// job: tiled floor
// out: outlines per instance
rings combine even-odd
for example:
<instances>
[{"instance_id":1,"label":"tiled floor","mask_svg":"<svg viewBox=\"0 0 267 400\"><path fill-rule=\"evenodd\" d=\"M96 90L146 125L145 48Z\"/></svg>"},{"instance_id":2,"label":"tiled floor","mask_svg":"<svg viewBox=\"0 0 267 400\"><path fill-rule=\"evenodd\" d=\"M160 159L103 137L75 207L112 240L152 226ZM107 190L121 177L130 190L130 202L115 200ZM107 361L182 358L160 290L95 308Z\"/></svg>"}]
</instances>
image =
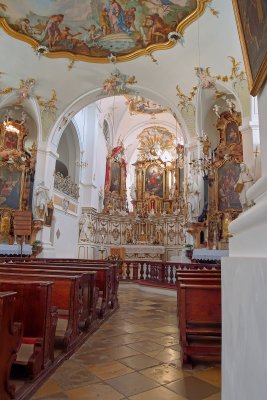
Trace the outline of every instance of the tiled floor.
<instances>
[{"instance_id":1,"label":"tiled floor","mask_svg":"<svg viewBox=\"0 0 267 400\"><path fill-rule=\"evenodd\" d=\"M176 296L165 295L135 286L125 284L120 286L119 295L120 309L92 335L84 345L67 361L60 367L32 398L46 400L137 400L220 400L220 383L221 371L219 367L213 366L199 366L191 370L181 369L179 349L179 340L176 315Z\"/></svg>"}]
</instances>

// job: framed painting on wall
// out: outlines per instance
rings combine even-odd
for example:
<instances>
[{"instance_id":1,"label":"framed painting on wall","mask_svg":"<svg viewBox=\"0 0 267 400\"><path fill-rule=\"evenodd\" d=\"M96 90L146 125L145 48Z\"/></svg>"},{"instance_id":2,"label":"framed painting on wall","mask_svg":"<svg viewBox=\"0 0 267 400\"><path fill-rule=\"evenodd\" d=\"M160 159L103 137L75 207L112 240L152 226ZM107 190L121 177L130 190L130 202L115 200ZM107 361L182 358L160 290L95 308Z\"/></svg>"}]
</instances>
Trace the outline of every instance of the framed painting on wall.
<instances>
[{"instance_id":1,"label":"framed painting on wall","mask_svg":"<svg viewBox=\"0 0 267 400\"><path fill-rule=\"evenodd\" d=\"M239 194L235 191L235 187L239 177L240 173L240 164L235 162L225 162L217 171L217 207L218 211L223 211L231 209L238 210L242 210L241 204L239 198Z\"/></svg>"},{"instance_id":2,"label":"framed painting on wall","mask_svg":"<svg viewBox=\"0 0 267 400\"><path fill-rule=\"evenodd\" d=\"M265 81L267 74L267 4L266 0L233 0L233 4L238 28L247 75L251 95L256 96Z\"/></svg>"},{"instance_id":3,"label":"framed painting on wall","mask_svg":"<svg viewBox=\"0 0 267 400\"><path fill-rule=\"evenodd\" d=\"M0 171L0 208L10 208L19 209L20 205L21 191L22 173L20 170L6 166L1 166Z\"/></svg>"}]
</instances>

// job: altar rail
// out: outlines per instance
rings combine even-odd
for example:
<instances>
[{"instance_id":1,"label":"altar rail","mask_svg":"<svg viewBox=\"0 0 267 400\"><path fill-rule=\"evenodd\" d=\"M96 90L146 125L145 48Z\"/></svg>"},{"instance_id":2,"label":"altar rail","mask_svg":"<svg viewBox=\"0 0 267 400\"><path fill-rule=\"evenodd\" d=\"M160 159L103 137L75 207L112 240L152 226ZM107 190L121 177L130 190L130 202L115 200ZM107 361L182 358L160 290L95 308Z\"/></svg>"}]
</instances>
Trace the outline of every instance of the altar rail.
<instances>
[{"instance_id":1,"label":"altar rail","mask_svg":"<svg viewBox=\"0 0 267 400\"><path fill-rule=\"evenodd\" d=\"M171 262L149 261L128 261L126 260L123 264L120 270L120 280L126 282L133 281L142 283L153 284L156 286L160 286L164 287L175 288L176 282L176 271L191 270L197 271L204 270L216 270L220 272L221 268L220 264L202 263L179 263Z\"/></svg>"}]
</instances>

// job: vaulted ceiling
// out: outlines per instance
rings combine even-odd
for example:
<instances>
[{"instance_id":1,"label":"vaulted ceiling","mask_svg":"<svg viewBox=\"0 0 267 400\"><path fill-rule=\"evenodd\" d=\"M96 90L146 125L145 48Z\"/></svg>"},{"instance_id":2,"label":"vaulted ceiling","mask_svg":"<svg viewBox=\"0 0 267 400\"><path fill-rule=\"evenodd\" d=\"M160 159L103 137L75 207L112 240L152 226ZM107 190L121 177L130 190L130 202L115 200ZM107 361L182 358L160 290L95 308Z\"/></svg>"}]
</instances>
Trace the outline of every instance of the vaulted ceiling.
<instances>
[{"instance_id":1,"label":"vaulted ceiling","mask_svg":"<svg viewBox=\"0 0 267 400\"><path fill-rule=\"evenodd\" d=\"M125 76L130 78L134 83L129 86L135 96L143 96L154 101L171 110L169 123L175 126L172 114L176 115L183 134L186 140L195 134L195 121L201 117L195 118L195 107L201 93L196 89L199 85L199 78L196 73L196 67L203 67L210 81L215 82L216 88L209 87L205 94L206 102L212 104L216 99L216 92L238 97L238 104L242 109L242 95L247 96L246 84L238 74L244 69L241 50L231 0L198 0L199 11L187 24L183 23L196 8L196 0L177 0L173 1L151 0L134 0L130 1L118 0L126 17L126 11L135 9L135 27L128 25L129 32L125 32L123 26L120 32L115 31L106 33L115 44L125 43L126 48L118 47L113 53L111 48L107 51L109 44L104 43L105 36L98 38L102 40L100 60L94 59L92 47L87 42L91 59L75 56L70 53L58 53L51 43L40 40L23 40L6 26L6 22L2 19L2 26L6 28L0 30L0 70L1 74L0 89L3 93L0 97L0 107L12 103L18 94L20 80L35 79L35 84L32 93L46 103L54 92L56 99L54 103L57 108L55 120L49 129L55 130L62 125L62 120L71 117L84 106L107 96L107 92L103 91L103 82L110 77L116 67ZM51 20L51 15L65 14L58 27L62 33L67 26L72 34L82 32L72 42L81 38L92 27L96 13L101 13L105 4L108 11L115 0L109 2L58 0L34 1L30 0L12 1L1 0L0 7L1 14L14 30L27 30L27 20L37 22L34 26ZM158 30L154 29L154 39L147 45L143 34L146 17L158 14L165 23L164 37L156 34ZM135 45L140 44L140 36L143 40L141 55L137 57L136 47L131 55L131 44L123 42L127 33L132 41L136 38ZM169 42L167 33L176 31L183 32L183 36L175 43ZM36 47L43 44L48 47L49 53L43 54L36 52ZM237 66L235 79L223 79L224 76L230 78L235 61L241 63ZM117 56L113 63L107 59L112 53ZM14 88L9 94L4 94L5 88ZM171 24L171 16L176 15L176 23ZM150 119L152 115L141 115L137 117ZM243 84L236 90L236 82ZM146 26L146 33L152 32ZM180 11L187 10L187 14ZM200 118L205 120L205 115Z\"/></svg>"}]
</instances>

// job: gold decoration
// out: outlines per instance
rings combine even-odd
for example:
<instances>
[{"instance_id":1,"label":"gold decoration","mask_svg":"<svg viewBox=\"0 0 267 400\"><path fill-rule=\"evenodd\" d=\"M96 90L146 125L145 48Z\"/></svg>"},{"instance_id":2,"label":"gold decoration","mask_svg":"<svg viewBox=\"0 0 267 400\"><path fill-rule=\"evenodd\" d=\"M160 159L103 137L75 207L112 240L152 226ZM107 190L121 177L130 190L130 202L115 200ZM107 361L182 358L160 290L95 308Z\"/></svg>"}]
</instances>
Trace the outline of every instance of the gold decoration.
<instances>
[{"instance_id":1,"label":"gold decoration","mask_svg":"<svg viewBox=\"0 0 267 400\"><path fill-rule=\"evenodd\" d=\"M210 5L209 3L207 6L212 14L213 15L217 17L218 17L219 13L219 11L215 9L211 6L211 4L213 1L214 0L209 0Z\"/></svg>"},{"instance_id":2,"label":"gold decoration","mask_svg":"<svg viewBox=\"0 0 267 400\"><path fill-rule=\"evenodd\" d=\"M12 92L14 89L10 87L7 87L7 88L0 90L0 95L5 95Z\"/></svg>"},{"instance_id":3,"label":"gold decoration","mask_svg":"<svg viewBox=\"0 0 267 400\"><path fill-rule=\"evenodd\" d=\"M136 137L139 141L139 146L138 148L140 156L139 155L140 159L145 160L152 160L156 159L161 158L165 151L172 153L174 159L175 153L175 149L174 145L175 139L175 134L172 133L165 128L158 126L154 126L152 127L146 128Z\"/></svg>"},{"instance_id":4,"label":"gold decoration","mask_svg":"<svg viewBox=\"0 0 267 400\"><path fill-rule=\"evenodd\" d=\"M76 60L71 60L68 65L68 69L69 71L73 68L75 61Z\"/></svg>"},{"instance_id":5,"label":"gold decoration","mask_svg":"<svg viewBox=\"0 0 267 400\"><path fill-rule=\"evenodd\" d=\"M176 87L177 94L176 92L177 97L178 96L180 100L178 104L178 108L179 107L182 109L180 110L187 109L190 107L195 108L192 102L193 99L197 91L198 86L194 86L191 91L189 96L186 96L181 90L178 84Z\"/></svg>"},{"instance_id":6,"label":"gold decoration","mask_svg":"<svg viewBox=\"0 0 267 400\"><path fill-rule=\"evenodd\" d=\"M42 108L42 111L51 111L55 112L58 108L57 109L56 102L58 101L55 89L52 89L52 94L50 99L46 101L40 96L36 96L36 98L40 107Z\"/></svg>"},{"instance_id":7,"label":"gold decoration","mask_svg":"<svg viewBox=\"0 0 267 400\"><path fill-rule=\"evenodd\" d=\"M159 29L158 34L153 44L149 44L144 48L140 48L129 53L125 55L118 56L117 59L118 62L130 61L138 57L145 55L151 56L154 51L163 50L172 48L176 44L172 41L168 40L168 32L166 32L166 37L165 41L157 42L160 35L164 36ZM109 61L107 56L96 56L79 54L75 54L63 47L64 51L54 50L44 53L46 57L53 58L70 58L70 54L74 60L98 63L108 63ZM211 0L197 0L196 7L189 15L185 17L179 22L177 24L175 31L181 34L183 34L186 28L199 18L204 12L206 7ZM0 20L0 26L4 29L6 33L15 38L23 41L31 45L35 49L39 48L40 43L29 34L18 32L13 25L9 24L6 18L1 17ZM3 6L3 10L8 8L6 5L1 3ZM151 17L147 14L144 14L144 17ZM79 32L76 34L69 33L76 36L80 33ZM142 2L138 3L142 5ZM51 45L53 48L53 43ZM171 26L169 26L170 30Z\"/></svg>"},{"instance_id":8,"label":"gold decoration","mask_svg":"<svg viewBox=\"0 0 267 400\"><path fill-rule=\"evenodd\" d=\"M199 67L195 67L196 74L199 80L199 84L197 86L193 86L189 96L187 96L183 93L178 84L176 87L176 94L179 98L178 106L182 110L191 107L195 110L195 107L192 100L193 100L199 87L202 87L204 89L213 89L215 93L215 98L220 98L227 95L227 93L218 90L216 86L216 81L228 82L231 81L233 82L233 86L235 87L236 83L245 80L245 73L242 69L240 72L240 66L241 62L237 62L233 56L228 56L228 57L232 64L232 69L230 75L215 75L213 76L210 72L210 67L204 67L206 68Z\"/></svg>"}]
</instances>

